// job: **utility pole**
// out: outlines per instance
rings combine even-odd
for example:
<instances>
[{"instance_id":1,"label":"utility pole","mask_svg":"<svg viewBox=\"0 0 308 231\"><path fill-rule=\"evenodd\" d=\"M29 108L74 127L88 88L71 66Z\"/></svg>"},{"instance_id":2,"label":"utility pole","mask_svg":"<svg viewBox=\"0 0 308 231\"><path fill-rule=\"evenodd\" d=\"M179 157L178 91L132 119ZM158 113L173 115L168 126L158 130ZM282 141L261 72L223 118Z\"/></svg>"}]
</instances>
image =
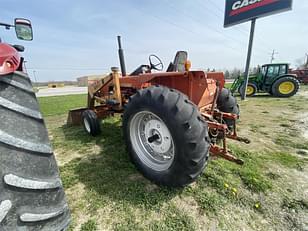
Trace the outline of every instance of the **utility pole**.
<instances>
[{"instance_id":1,"label":"utility pole","mask_svg":"<svg viewBox=\"0 0 308 231\"><path fill-rule=\"evenodd\" d=\"M271 54L271 59L270 63L272 63L275 58L274 56L279 53L277 51L276 53L274 48Z\"/></svg>"},{"instance_id":2,"label":"utility pole","mask_svg":"<svg viewBox=\"0 0 308 231\"><path fill-rule=\"evenodd\" d=\"M308 68L308 53L304 54L306 55L305 68Z\"/></svg>"},{"instance_id":3,"label":"utility pole","mask_svg":"<svg viewBox=\"0 0 308 231\"><path fill-rule=\"evenodd\" d=\"M38 84L36 76L36 72L37 71L33 70L33 75L36 83L36 87L38 87Z\"/></svg>"}]
</instances>

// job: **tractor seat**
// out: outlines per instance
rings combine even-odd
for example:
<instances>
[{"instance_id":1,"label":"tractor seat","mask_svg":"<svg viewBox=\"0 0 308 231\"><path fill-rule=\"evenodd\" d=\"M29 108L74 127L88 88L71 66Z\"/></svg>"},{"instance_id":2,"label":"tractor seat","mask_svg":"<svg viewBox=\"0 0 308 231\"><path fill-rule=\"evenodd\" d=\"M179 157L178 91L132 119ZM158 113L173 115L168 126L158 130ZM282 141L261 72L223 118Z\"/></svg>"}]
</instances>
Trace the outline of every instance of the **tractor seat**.
<instances>
[{"instance_id":1,"label":"tractor seat","mask_svg":"<svg viewBox=\"0 0 308 231\"><path fill-rule=\"evenodd\" d=\"M185 70L185 63L187 60L187 52L185 51L177 51L176 55L173 62L170 62L170 63L166 71L167 72L184 72Z\"/></svg>"}]
</instances>

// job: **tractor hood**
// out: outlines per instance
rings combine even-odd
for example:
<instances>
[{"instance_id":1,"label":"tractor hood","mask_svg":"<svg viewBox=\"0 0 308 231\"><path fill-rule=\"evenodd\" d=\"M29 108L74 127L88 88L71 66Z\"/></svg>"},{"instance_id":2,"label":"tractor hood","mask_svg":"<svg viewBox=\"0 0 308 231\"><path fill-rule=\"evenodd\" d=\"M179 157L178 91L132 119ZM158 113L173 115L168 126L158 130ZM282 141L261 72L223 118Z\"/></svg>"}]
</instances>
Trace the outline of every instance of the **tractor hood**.
<instances>
[{"instance_id":1,"label":"tractor hood","mask_svg":"<svg viewBox=\"0 0 308 231\"><path fill-rule=\"evenodd\" d=\"M20 57L17 50L15 48L8 44L4 43L0 43L0 75L7 74L16 71L20 65Z\"/></svg>"}]
</instances>

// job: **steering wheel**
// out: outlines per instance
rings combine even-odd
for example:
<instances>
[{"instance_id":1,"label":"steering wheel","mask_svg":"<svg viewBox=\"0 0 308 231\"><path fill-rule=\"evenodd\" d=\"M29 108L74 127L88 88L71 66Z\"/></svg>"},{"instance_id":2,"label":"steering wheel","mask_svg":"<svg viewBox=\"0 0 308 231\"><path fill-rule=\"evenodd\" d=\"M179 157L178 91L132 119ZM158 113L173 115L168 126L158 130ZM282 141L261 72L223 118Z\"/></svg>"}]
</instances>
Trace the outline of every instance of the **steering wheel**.
<instances>
[{"instance_id":1,"label":"steering wheel","mask_svg":"<svg viewBox=\"0 0 308 231\"><path fill-rule=\"evenodd\" d=\"M149 56L150 68L153 69L160 71L164 70L163 69L163 64L160 58L157 56L153 54Z\"/></svg>"}]
</instances>

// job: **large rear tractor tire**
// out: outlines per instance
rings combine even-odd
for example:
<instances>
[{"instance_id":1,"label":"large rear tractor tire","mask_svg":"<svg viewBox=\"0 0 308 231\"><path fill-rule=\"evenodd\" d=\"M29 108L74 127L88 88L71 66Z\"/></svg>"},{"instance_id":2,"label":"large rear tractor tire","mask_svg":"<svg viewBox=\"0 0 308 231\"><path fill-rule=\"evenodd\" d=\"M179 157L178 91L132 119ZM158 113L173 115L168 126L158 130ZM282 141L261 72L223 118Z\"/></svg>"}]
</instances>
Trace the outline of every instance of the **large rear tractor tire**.
<instances>
[{"instance_id":1,"label":"large rear tractor tire","mask_svg":"<svg viewBox=\"0 0 308 231\"><path fill-rule=\"evenodd\" d=\"M131 98L125 110L123 117L123 124L124 136L129 154L133 163L144 176L157 184L172 187L180 187L192 183L201 174L205 167L208 159L210 143L209 142L207 124L202 118L197 108L185 95L178 91L161 86L154 86L139 91Z\"/></svg>"},{"instance_id":2,"label":"large rear tractor tire","mask_svg":"<svg viewBox=\"0 0 308 231\"><path fill-rule=\"evenodd\" d=\"M237 99L233 96L230 90L226 88L223 88L220 93L217 100L217 108L221 111L223 112L235 114L239 116L240 112L238 102L237 104ZM233 121L234 120L228 119L224 119L225 123L227 124L229 128L232 128L234 126Z\"/></svg>"},{"instance_id":3,"label":"large rear tractor tire","mask_svg":"<svg viewBox=\"0 0 308 231\"><path fill-rule=\"evenodd\" d=\"M70 220L70 216L69 211L55 158L49 140L48 135L39 107L37 100L32 88L31 82L27 75L21 72L14 72L14 73L0 76L0 178L0 230L8 231L15 230L50 230L57 231L64 230L68 227Z\"/></svg>"},{"instance_id":4,"label":"large rear tractor tire","mask_svg":"<svg viewBox=\"0 0 308 231\"><path fill-rule=\"evenodd\" d=\"M296 78L288 76L284 77L283 77L275 81L272 86L272 92L273 96L278 97L290 97L296 94L299 89L300 85L298 80Z\"/></svg>"}]
</instances>

